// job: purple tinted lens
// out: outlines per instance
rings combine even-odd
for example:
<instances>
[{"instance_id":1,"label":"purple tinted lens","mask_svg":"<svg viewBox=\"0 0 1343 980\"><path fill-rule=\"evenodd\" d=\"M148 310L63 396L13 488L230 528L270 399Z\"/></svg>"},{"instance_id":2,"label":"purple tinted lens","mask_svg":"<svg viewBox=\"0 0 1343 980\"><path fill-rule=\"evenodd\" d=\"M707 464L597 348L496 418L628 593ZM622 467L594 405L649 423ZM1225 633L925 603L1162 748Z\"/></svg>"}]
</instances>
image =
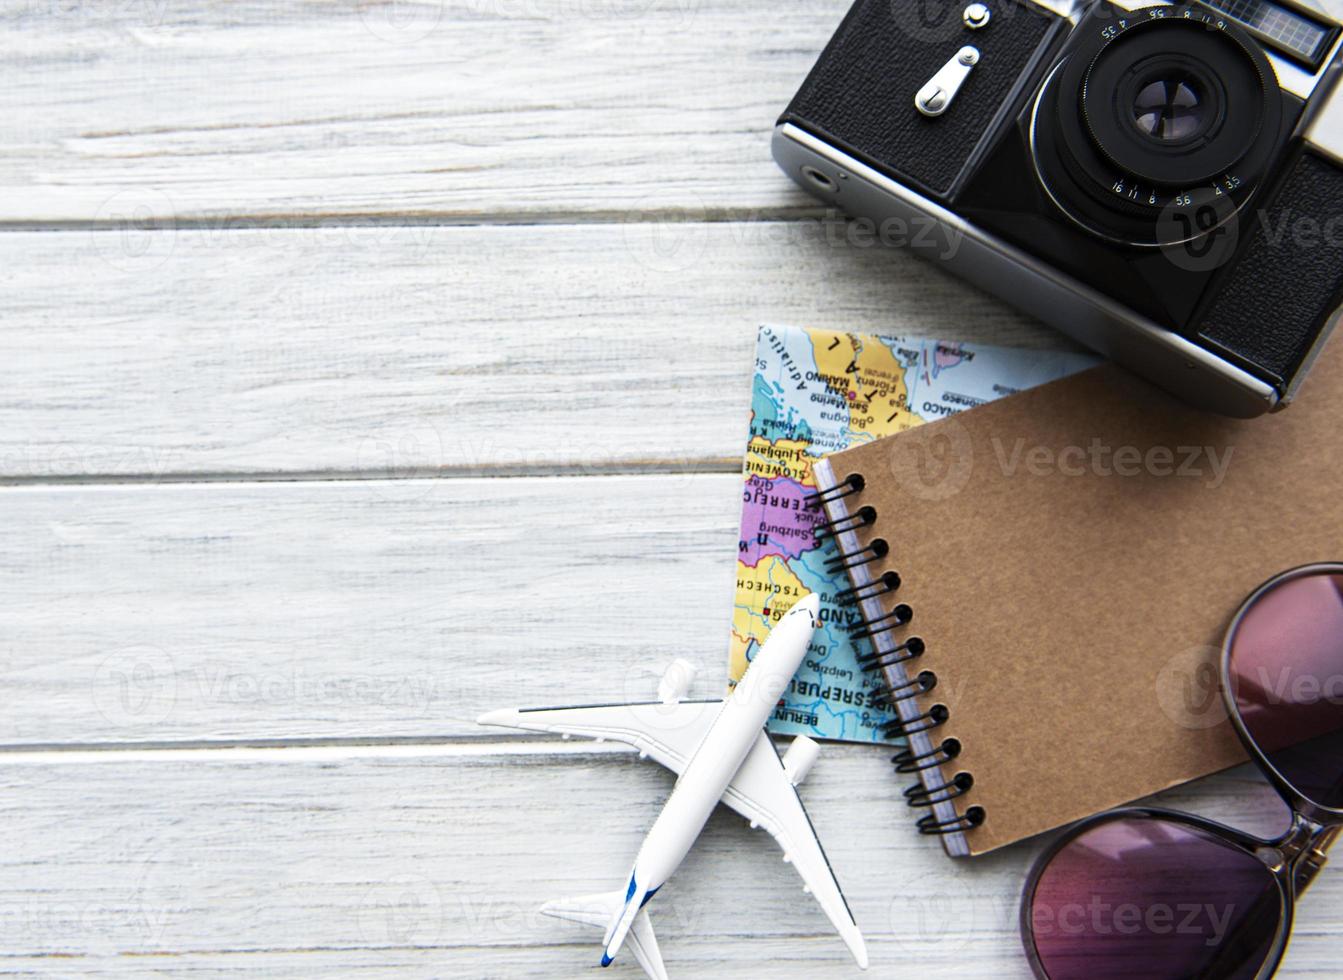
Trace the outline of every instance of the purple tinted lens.
<instances>
[{"instance_id":1,"label":"purple tinted lens","mask_svg":"<svg viewBox=\"0 0 1343 980\"><path fill-rule=\"evenodd\" d=\"M1262 592L1245 610L1229 638L1229 681L1235 705L1247 731L1275 769L1307 799L1329 808L1343 808L1343 574L1318 572L1285 579Z\"/></svg>"},{"instance_id":2,"label":"purple tinted lens","mask_svg":"<svg viewBox=\"0 0 1343 980\"><path fill-rule=\"evenodd\" d=\"M1027 940L1049 980L1190 980L1251 980L1272 950L1282 916L1283 899L1271 872L1255 856L1195 827L1156 818L1126 817L1097 824L1064 846L1043 870L1028 900Z\"/></svg>"}]
</instances>

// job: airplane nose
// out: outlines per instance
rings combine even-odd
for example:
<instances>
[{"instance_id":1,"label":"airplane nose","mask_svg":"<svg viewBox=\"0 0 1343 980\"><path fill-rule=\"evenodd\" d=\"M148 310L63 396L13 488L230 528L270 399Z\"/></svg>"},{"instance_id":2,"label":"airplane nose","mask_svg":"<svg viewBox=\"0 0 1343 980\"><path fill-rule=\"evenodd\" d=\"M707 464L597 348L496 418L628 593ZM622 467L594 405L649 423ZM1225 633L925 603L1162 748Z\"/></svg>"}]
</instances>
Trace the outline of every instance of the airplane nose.
<instances>
[{"instance_id":1,"label":"airplane nose","mask_svg":"<svg viewBox=\"0 0 1343 980\"><path fill-rule=\"evenodd\" d=\"M820 607L820 598L816 593L812 593L796 603L789 611L785 618L799 617L797 618L808 617L814 626L818 619Z\"/></svg>"}]
</instances>

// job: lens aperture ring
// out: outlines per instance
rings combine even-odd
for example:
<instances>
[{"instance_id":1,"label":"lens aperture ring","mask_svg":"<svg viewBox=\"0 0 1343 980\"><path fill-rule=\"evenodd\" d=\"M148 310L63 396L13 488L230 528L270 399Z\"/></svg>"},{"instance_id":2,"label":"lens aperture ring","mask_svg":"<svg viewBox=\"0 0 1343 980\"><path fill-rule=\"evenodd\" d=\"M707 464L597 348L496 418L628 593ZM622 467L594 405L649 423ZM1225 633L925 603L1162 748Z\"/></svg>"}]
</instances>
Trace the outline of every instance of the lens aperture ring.
<instances>
[{"instance_id":1,"label":"lens aperture ring","mask_svg":"<svg viewBox=\"0 0 1343 980\"><path fill-rule=\"evenodd\" d=\"M1172 244L1155 227L1158 220L1173 214L1215 214L1228 221L1247 202L1280 146L1285 108L1276 77L1263 52L1237 26L1202 6L1166 6L1091 15L1079 26L1064 55L1044 83L1033 110L1030 138L1037 171L1051 198L1075 222L1095 234L1118 243L1145 246ZM1190 229L1201 228L1204 222L1188 222Z\"/></svg>"}]
</instances>

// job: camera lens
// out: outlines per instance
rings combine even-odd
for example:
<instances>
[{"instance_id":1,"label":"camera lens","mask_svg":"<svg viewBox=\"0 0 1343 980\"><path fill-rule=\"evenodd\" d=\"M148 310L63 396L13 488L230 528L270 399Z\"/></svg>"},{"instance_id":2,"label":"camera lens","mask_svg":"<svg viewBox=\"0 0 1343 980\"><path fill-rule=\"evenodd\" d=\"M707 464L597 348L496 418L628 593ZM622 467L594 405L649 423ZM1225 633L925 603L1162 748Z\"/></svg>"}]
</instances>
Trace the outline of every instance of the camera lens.
<instances>
[{"instance_id":1,"label":"camera lens","mask_svg":"<svg viewBox=\"0 0 1343 980\"><path fill-rule=\"evenodd\" d=\"M1161 245L1156 222L1164 214L1212 212L1215 225L1230 218L1249 197L1279 145L1284 104L1272 68L1257 44L1222 16L1205 7L1160 6L1120 12L1102 5L1110 13L1085 20L1039 92L1032 117L1030 138L1038 175L1051 198L1075 223L1106 239L1136 246ZM1209 231L1207 213L1201 213L1198 221L1174 222L1195 237Z\"/></svg>"},{"instance_id":2,"label":"camera lens","mask_svg":"<svg viewBox=\"0 0 1343 980\"><path fill-rule=\"evenodd\" d=\"M1192 77L1176 75L1150 80L1140 87L1132 102L1133 123L1141 134L1160 143L1175 143L1184 141L1204 128L1209 116L1198 85Z\"/></svg>"}]
</instances>

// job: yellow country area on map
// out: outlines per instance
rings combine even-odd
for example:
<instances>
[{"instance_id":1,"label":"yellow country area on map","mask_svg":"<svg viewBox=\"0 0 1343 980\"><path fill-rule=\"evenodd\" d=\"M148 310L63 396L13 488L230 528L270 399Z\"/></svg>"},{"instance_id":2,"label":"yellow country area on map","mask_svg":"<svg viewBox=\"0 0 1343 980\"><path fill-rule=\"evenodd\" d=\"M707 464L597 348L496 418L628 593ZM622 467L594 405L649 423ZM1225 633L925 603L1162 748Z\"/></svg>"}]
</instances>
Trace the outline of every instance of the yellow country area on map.
<instances>
[{"instance_id":1,"label":"yellow country area on map","mask_svg":"<svg viewBox=\"0 0 1343 980\"><path fill-rule=\"evenodd\" d=\"M849 407L850 421L847 434L853 440L864 441L897 433L921 424L924 420L909 410L906 374L910 368L900 362L889 347L873 340L865 344L852 334L824 331L811 331L816 366L829 390L845 399Z\"/></svg>"},{"instance_id":2,"label":"yellow country area on map","mask_svg":"<svg viewBox=\"0 0 1343 980\"><path fill-rule=\"evenodd\" d=\"M769 479L788 477L802 485L814 486L811 469L812 458L806 454L810 444L805 441L782 439L772 441L762 436L755 436L748 442L744 471L745 478L758 477Z\"/></svg>"},{"instance_id":3,"label":"yellow country area on map","mask_svg":"<svg viewBox=\"0 0 1343 980\"><path fill-rule=\"evenodd\" d=\"M766 556L753 567L737 563L737 584L730 649L730 681L735 684L745 672L747 665L747 651L751 642L763 643L772 628L795 603L810 593L806 587L778 556Z\"/></svg>"}]
</instances>

